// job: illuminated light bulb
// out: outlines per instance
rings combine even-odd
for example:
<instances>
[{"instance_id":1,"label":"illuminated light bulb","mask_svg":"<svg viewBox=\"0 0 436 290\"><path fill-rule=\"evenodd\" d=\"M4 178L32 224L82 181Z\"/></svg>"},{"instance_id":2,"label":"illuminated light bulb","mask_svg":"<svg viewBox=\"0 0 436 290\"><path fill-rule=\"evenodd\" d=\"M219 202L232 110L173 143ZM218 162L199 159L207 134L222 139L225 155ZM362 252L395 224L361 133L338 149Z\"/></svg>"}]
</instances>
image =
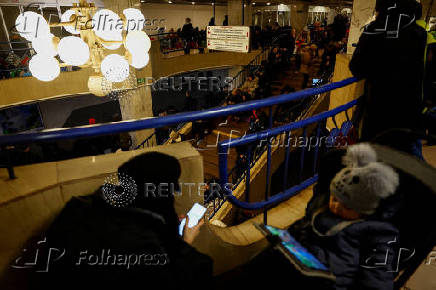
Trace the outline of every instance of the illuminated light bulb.
<instances>
[{"instance_id":1,"label":"illuminated light bulb","mask_svg":"<svg viewBox=\"0 0 436 290\"><path fill-rule=\"evenodd\" d=\"M131 66L137 69L141 69L145 67L149 62L149 54L147 53L143 54L132 54L131 57Z\"/></svg>"},{"instance_id":2,"label":"illuminated light bulb","mask_svg":"<svg viewBox=\"0 0 436 290\"><path fill-rule=\"evenodd\" d=\"M136 31L134 30L140 31L144 29L145 22L145 18L141 11L137 9L133 8L128 8L123 10L123 14L125 15L126 19L126 26L123 28L128 31Z\"/></svg>"},{"instance_id":3,"label":"illuminated light bulb","mask_svg":"<svg viewBox=\"0 0 436 290\"><path fill-rule=\"evenodd\" d=\"M38 37L44 37L50 34L50 30L49 25L45 19L41 15L31 11L26 11L18 16L15 22L15 26L18 33L27 40L30 41Z\"/></svg>"},{"instance_id":4,"label":"illuminated light bulb","mask_svg":"<svg viewBox=\"0 0 436 290\"><path fill-rule=\"evenodd\" d=\"M116 54L110 54L104 58L101 64L101 71L104 77L108 80L112 82L121 82L125 80L129 77L129 62L120 55Z\"/></svg>"},{"instance_id":5,"label":"illuminated light bulb","mask_svg":"<svg viewBox=\"0 0 436 290\"><path fill-rule=\"evenodd\" d=\"M95 13L92 19L93 29L96 35L104 40L111 41L117 41L122 33L124 23L117 14L110 10L106 9L101 9Z\"/></svg>"},{"instance_id":6,"label":"illuminated light bulb","mask_svg":"<svg viewBox=\"0 0 436 290\"><path fill-rule=\"evenodd\" d=\"M69 36L61 39L58 45L58 50L59 56L63 62L69 65L79 66L86 64L90 56L89 47L81 38L73 36Z\"/></svg>"},{"instance_id":7,"label":"illuminated light bulb","mask_svg":"<svg viewBox=\"0 0 436 290\"><path fill-rule=\"evenodd\" d=\"M62 14L61 18L61 22L70 22L71 20L71 16L75 15L76 13L76 11L75 11L71 9L68 10ZM63 26L64 29L68 32L72 34L76 35L80 34L80 31L76 30L77 27L76 26L78 22L76 20L73 26Z\"/></svg>"},{"instance_id":8,"label":"illuminated light bulb","mask_svg":"<svg viewBox=\"0 0 436 290\"><path fill-rule=\"evenodd\" d=\"M29 69L34 77L41 81L47 82L51 81L55 79L59 76L60 72L60 66L58 60L53 57L49 57L45 55L35 54L29 62Z\"/></svg>"},{"instance_id":9,"label":"illuminated light bulb","mask_svg":"<svg viewBox=\"0 0 436 290\"><path fill-rule=\"evenodd\" d=\"M57 55L58 54L53 42L53 38L54 36L55 35L51 34L50 35L43 37L39 37L35 38L32 42L32 46L35 51L40 55L45 55L48 57L53 57Z\"/></svg>"},{"instance_id":10,"label":"illuminated light bulb","mask_svg":"<svg viewBox=\"0 0 436 290\"><path fill-rule=\"evenodd\" d=\"M133 54L138 53L144 53L149 51L151 46L151 42L150 39L147 34L143 31L133 31L129 32L126 38L125 46L128 51Z\"/></svg>"}]
</instances>

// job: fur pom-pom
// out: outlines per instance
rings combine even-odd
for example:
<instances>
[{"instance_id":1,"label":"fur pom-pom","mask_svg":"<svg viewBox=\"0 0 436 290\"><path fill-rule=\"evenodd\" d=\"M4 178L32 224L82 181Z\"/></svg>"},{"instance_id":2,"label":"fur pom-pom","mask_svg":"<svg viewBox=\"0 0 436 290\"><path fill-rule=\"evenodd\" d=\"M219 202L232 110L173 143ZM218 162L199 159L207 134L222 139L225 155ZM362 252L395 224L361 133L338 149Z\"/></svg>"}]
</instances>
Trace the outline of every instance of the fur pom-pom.
<instances>
[{"instance_id":1,"label":"fur pom-pom","mask_svg":"<svg viewBox=\"0 0 436 290\"><path fill-rule=\"evenodd\" d=\"M393 195L396 191L399 185L399 177L393 168L380 162L376 162L368 165L365 169L367 172L367 183L370 190L377 196L383 199Z\"/></svg>"},{"instance_id":2,"label":"fur pom-pom","mask_svg":"<svg viewBox=\"0 0 436 290\"><path fill-rule=\"evenodd\" d=\"M377 155L374 149L367 143L363 143L355 145L349 146L345 155L342 160L343 164L347 167L363 167L373 162L377 162Z\"/></svg>"}]
</instances>

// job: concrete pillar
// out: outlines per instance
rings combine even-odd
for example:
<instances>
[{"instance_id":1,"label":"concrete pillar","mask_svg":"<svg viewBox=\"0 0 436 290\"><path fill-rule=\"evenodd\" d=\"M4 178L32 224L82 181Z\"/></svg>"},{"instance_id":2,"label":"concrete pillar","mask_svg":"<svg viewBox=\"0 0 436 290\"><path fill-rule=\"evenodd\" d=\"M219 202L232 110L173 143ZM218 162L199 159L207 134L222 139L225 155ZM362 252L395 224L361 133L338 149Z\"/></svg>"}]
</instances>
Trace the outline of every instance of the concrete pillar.
<instances>
[{"instance_id":1,"label":"concrete pillar","mask_svg":"<svg viewBox=\"0 0 436 290\"><path fill-rule=\"evenodd\" d=\"M229 25L234 26L238 26L242 25L242 12L243 8L242 7L243 3L245 3L244 12L244 26L250 26L252 21L251 16L251 7L252 6L247 3L249 1L239 0L229 0L227 6L227 10L228 10L227 14L229 17Z\"/></svg>"},{"instance_id":2,"label":"concrete pillar","mask_svg":"<svg viewBox=\"0 0 436 290\"><path fill-rule=\"evenodd\" d=\"M139 87L123 97L119 98L120 107L123 121L128 120L144 118L149 117L153 117L152 106L152 96L150 87ZM130 7L140 9L140 6L130 6L136 3L139 4L139 0L135 1L123 0L104 0L105 7L121 15L123 10ZM133 149L148 137L154 133L154 129L149 129L147 130L143 130L130 133L133 144ZM141 78L152 77L152 67L151 63L154 57L160 57L155 55L152 57L150 54L150 62L146 67L140 70L137 70L130 66L130 70L135 70L136 77Z\"/></svg>"},{"instance_id":3,"label":"concrete pillar","mask_svg":"<svg viewBox=\"0 0 436 290\"><path fill-rule=\"evenodd\" d=\"M362 31L363 26L370 22L375 12L375 8L376 0L354 0L353 5L352 17L351 21L349 37L348 42L347 53L352 54L355 49L352 45L355 43L357 43L363 30Z\"/></svg>"},{"instance_id":4,"label":"concrete pillar","mask_svg":"<svg viewBox=\"0 0 436 290\"><path fill-rule=\"evenodd\" d=\"M308 13L309 5L307 4L301 3L291 4L291 26L296 29L297 33L297 35L301 33L306 26L307 25Z\"/></svg>"}]
</instances>

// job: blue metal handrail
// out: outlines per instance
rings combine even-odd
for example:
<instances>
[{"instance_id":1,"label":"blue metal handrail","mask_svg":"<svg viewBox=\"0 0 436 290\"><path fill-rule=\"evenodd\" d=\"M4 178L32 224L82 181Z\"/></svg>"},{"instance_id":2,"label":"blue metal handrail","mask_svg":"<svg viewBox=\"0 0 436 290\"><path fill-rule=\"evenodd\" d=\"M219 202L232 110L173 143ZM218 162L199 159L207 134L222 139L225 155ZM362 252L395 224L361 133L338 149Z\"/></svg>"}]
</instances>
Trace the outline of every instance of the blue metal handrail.
<instances>
[{"instance_id":1,"label":"blue metal handrail","mask_svg":"<svg viewBox=\"0 0 436 290\"><path fill-rule=\"evenodd\" d=\"M340 88L347 86L359 80L353 77L338 82L332 83L316 88L309 89L293 93L280 95L267 98L234 105L219 107L201 111L181 113L163 117L147 118L140 119L133 121L124 121L115 123L84 126L65 129L58 129L29 133L21 133L10 135L0 137L0 145L10 145L34 142L49 141L80 138L114 134L153 128L158 128L184 122L209 119L231 115L242 112L250 111L265 107L276 105L298 100L307 97L328 92Z\"/></svg>"},{"instance_id":2,"label":"blue metal handrail","mask_svg":"<svg viewBox=\"0 0 436 290\"><path fill-rule=\"evenodd\" d=\"M229 149L235 147L249 144L258 141L267 139L270 137L279 135L283 133L301 129L318 122L325 120L349 109L357 105L358 100L353 100L353 101L329 111L324 112L300 121L284 125L284 126L273 128L257 133L246 135L240 138L226 140L219 143L218 146L219 157L220 183L223 185L228 183L227 162ZM249 210L256 210L263 209L270 207L290 198L302 190L313 184L317 181L317 175L315 174L314 176L304 181L298 185L290 188L281 193L268 198L268 200L252 203L245 201L238 200L231 192L226 192L226 199L238 207Z\"/></svg>"}]
</instances>

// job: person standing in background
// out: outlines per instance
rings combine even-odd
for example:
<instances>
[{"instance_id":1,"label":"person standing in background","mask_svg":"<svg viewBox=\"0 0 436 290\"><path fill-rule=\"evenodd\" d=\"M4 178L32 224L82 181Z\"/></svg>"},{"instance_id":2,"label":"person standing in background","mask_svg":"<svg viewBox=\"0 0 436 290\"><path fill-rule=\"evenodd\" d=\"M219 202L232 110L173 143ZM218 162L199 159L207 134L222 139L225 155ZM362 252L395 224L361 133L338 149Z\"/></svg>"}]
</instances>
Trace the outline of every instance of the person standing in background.
<instances>
[{"instance_id":1,"label":"person standing in background","mask_svg":"<svg viewBox=\"0 0 436 290\"><path fill-rule=\"evenodd\" d=\"M223 26L228 26L228 15L225 15L225 18L223 22Z\"/></svg>"},{"instance_id":2,"label":"person standing in background","mask_svg":"<svg viewBox=\"0 0 436 290\"><path fill-rule=\"evenodd\" d=\"M376 19L366 26L360 38L349 66L351 71L355 77L366 79L365 84L365 100L363 104L363 116L361 137L362 141L368 141L373 139L378 135L391 129L408 129L414 132L422 132L421 115L423 106L422 97L424 58L427 37L426 30L416 24L416 19L418 4L415 0L377 0L376 5ZM403 136L401 148L422 158L422 146L420 140L406 140L408 136ZM387 30L379 31L379 27L387 27ZM393 146L400 144L389 144ZM395 10L390 8L395 6Z\"/></svg>"},{"instance_id":3,"label":"person standing in background","mask_svg":"<svg viewBox=\"0 0 436 290\"><path fill-rule=\"evenodd\" d=\"M215 19L213 16L210 20L208 25L211 26L215 26Z\"/></svg>"},{"instance_id":4,"label":"person standing in background","mask_svg":"<svg viewBox=\"0 0 436 290\"><path fill-rule=\"evenodd\" d=\"M185 23L182 28L181 35L185 42L184 48L185 46L185 54L189 54L190 52L190 42L192 42L193 36L193 26L190 18L186 18L185 21Z\"/></svg>"},{"instance_id":5,"label":"person standing in background","mask_svg":"<svg viewBox=\"0 0 436 290\"><path fill-rule=\"evenodd\" d=\"M310 51L310 47L308 45L304 45L302 48L301 53L301 62L300 73L304 74L303 75L303 78L302 89L306 89L307 88L307 84L309 80L310 67L312 63L312 55Z\"/></svg>"}]
</instances>

